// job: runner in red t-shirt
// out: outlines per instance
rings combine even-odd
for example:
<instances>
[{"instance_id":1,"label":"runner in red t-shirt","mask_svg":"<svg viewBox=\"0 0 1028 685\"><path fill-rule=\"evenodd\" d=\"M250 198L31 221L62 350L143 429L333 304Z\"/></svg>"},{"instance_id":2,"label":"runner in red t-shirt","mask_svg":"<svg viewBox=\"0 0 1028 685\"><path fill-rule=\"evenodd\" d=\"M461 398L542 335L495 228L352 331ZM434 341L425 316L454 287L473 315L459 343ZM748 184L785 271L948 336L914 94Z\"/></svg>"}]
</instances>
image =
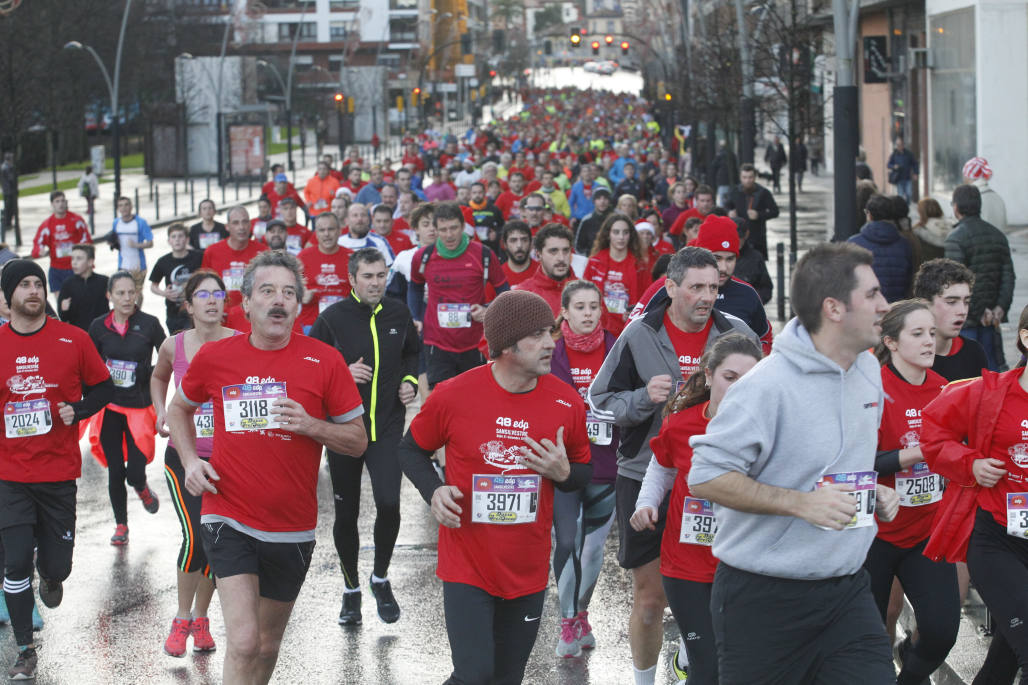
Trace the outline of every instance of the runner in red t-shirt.
<instances>
[{"instance_id":1,"label":"runner in red t-shirt","mask_svg":"<svg viewBox=\"0 0 1028 685\"><path fill-rule=\"evenodd\" d=\"M529 194L525 187L525 178L521 172L513 172L508 175L509 189L501 193L496 199L494 203L503 215L505 220L509 220L513 218L521 218L520 200Z\"/></svg>"},{"instance_id":2,"label":"runner in red t-shirt","mask_svg":"<svg viewBox=\"0 0 1028 685\"><path fill-rule=\"evenodd\" d=\"M519 220L515 220L505 223L501 237L501 246L506 256L506 260L502 266L503 271L509 285L513 287L532 277L536 270L538 263L531 258L532 235L526 223Z\"/></svg>"},{"instance_id":3,"label":"runner in red t-shirt","mask_svg":"<svg viewBox=\"0 0 1028 685\"><path fill-rule=\"evenodd\" d=\"M396 230L393 217L393 208L383 204L377 204L372 211L372 231L386 239L395 255L414 246L408 235L401 231Z\"/></svg>"},{"instance_id":4,"label":"runner in red t-shirt","mask_svg":"<svg viewBox=\"0 0 1028 685\"><path fill-rule=\"evenodd\" d=\"M605 308L604 327L615 335L619 335L627 323L629 315L643 290L640 286L641 275L640 270L646 270L642 264L640 239L632 222L626 215L615 213L606 219L597 236L594 251L590 258L583 275L584 280L590 280L598 286L603 294Z\"/></svg>"},{"instance_id":5,"label":"runner in red t-shirt","mask_svg":"<svg viewBox=\"0 0 1028 685\"><path fill-rule=\"evenodd\" d=\"M0 500L3 504L3 543L5 558L4 595L19 652L10 676L25 679L34 679L37 659L33 643L33 566L39 571L39 597L48 608L60 605L63 595L63 582L71 573L76 511L76 480L82 473L78 422L94 414L110 402L114 389L109 372L86 333L75 326L47 317L45 274L36 262L19 259L6 262L0 281L0 288L10 309L10 322L0 328L0 401L4 408L5 439L0 442Z\"/></svg>"},{"instance_id":6,"label":"runner in red t-shirt","mask_svg":"<svg viewBox=\"0 0 1028 685\"><path fill-rule=\"evenodd\" d=\"M252 324L252 333L205 344L195 355L167 412L167 421L185 471L185 486L193 495L202 495L201 533L215 579L229 637L223 675L225 682L268 681L280 640L311 561L317 517L317 481L323 446L345 454L362 454L367 445L361 398L344 360L335 349L319 341L291 332L303 294L302 267L297 258L282 251L267 251L246 266L243 303ZM198 458L193 417L196 408L210 399L214 414L214 444L209 463ZM248 642L231 636L251 630L259 631L260 649L251 649Z\"/></svg>"},{"instance_id":7,"label":"runner in red t-shirt","mask_svg":"<svg viewBox=\"0 0 1028 685\"><path fill-rule=\"evenodd\" d=\"M673 662L674 673L684 680L681 647L684 643L688 658L688 675L700 682L716 682L718 678L717 654L710 610L710 597L717 561L710 551L717 528L712 503L692 496L686 480L693 460L688 438L704 432L729 387L756 364L762 356L760 349L750 340L736 333L719 339L710 350L706 368L697 368L671 402L671 414L665 419L659 435L650 441L653 454L637 499L631 525L637 531L656 530L659 509L667 493L671 492L661 544L660 570L668 603L683 635L689 635L689 640L683 640Z\"/></svg>"},{"instance_id":8,"label":"runner in red t-shirt","mask_svg":"<svg viewBox=\"0 0 1028 685\"><path fill-rule=\"evenodd\" d=\"M279 202L280 218L269 221L265 226L265 234L261 238L261 242L271 247L269 239L266 235L269 227L276 221L287 230L283 245L273 249L286 249L290 254L297 255L313 240L313 233L305 226L297 223L297 206L294 199L288 197Z\"/></svg>"},{"instance_id":9,"label":"runner in red t-shirt","mask_svg":"<svg viewBox=\"0 0 1028 685\"><path fill-rule=\"evenodd\" d=\"M305 249L298 256L304 267L305 283L305 300L297 320L304 326L312 326L319 314L332 304L342 300L350 294L351 287L348 274L348 264L353 251L338 245L341 228L338 218L334 214L326 213L319 216L315 221L315 236L318 243Z\"/></svg>"},{"instance_id":10,"label":"runner in red t-shirt","mask_svg":"<svg viewBox=\"0 0 1028 685\"><path fill-rule=\"evenodd\" d=\"M571 492L588 484L592 473L584 403L576 390L550 374L553 319L549 306L537 295L521 291L503 292L486 311L485 328L492 364L475 368L436 387L399 446L401 466L440 522L437 575L443 580L443 602L454 668L452 682L482 682L480 674L500 673L509 682L520 682L538 630L549 573L554 487ZM433 451L446 447L446 482L442 482L430 462Z\"/></svg>"},{"instance_id":11,"label":"runner in red t-shirt","mask_svg":"<svg viewBox=\"0 0 1028 685\"><path fill-rule=\"evenodd\" d=\"M59 293L62 284L73 274L71 264L71 249L73 245L92 242L88 227L82 217L68 211L68 202L64 191L52 191L50 198L54 213L41 223L34 238L31 255L33 259L50 256L49 279L49 288L52 293Z\"/></svg>"},{"instance_id":12,"label":"runner in red t-shirt","mask_svg":"<svg viewBox=\"0 0 1028 685\"><path fill-rule=\"evenodd\" d=\"M671 225L668 231L669 235L675 236L682 235L686 221L690 218L698 218L702 220L714 209L715 203L713 190L708 185L702 185L697 188L694 198L695 206L680 213Z\"/></svg>"},{"instance_id":13,"label":"runner in red t-shirt","mask_svg":"<svg viewBox=\"0 0 1028 685\"><path fill-rule=\"evenodd\" d=\"M227 220L228 238L212 245L205 250L201 267L211 269L221 276L225 283L228 294L226 309L239 304L242 300L241 290L243 273L249 261L259 253L267 249L266 245L251 238L249 218L245 208L237 207L230 210Z\"/></svg>"},{"instance_id":14,"label":"runner in red t-shirt","mask_svg":"<svg viewBox=\"0 0 1028 685\"><path fill-rule=\"evenodd\" d=\"M955 564L928 559L923 553L943 496L943 482L924 461L920 446L923 408L940 394L947 381L931 369L935 356L935 318L927 304L919 300L896 302L881 320L882 341L875 350L882 365L881 376L885 398L875 461L879 484L895 489L900 499L899 511L892 521L878 521L878 533L869 550L865 566L870 576L871 591L888 631L895 633L888 611L894 580L898 578L919 620L918 637L905 652L912 658L905 659L900 672L904 682L922 682L939 666L956 640L960 610L960 595Z\"/></svg>"}]
</instances>

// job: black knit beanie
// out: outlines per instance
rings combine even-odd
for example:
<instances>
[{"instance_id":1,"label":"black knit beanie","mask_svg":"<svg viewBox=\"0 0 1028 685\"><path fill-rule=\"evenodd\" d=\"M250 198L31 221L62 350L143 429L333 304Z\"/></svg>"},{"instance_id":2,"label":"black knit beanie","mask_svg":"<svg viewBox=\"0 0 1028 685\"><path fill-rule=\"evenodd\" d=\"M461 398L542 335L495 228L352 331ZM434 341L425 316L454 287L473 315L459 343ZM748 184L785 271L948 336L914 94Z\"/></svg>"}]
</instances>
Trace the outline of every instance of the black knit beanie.
<instances>
[{"instance_id":1,"label":"black knit beanie","mask_svg":"<svg viewBox=\"0 0 1028 685\"><path fill-rule=\"evenodd\" d=\"M43 270L35 261L27 259L14 259L5 263L0 278L0 286L6 301L10 305L13 293L22 280L30 276L37 276L43 281L44 293L46 289L46 275Z\"/></svg>"}]
</instances>

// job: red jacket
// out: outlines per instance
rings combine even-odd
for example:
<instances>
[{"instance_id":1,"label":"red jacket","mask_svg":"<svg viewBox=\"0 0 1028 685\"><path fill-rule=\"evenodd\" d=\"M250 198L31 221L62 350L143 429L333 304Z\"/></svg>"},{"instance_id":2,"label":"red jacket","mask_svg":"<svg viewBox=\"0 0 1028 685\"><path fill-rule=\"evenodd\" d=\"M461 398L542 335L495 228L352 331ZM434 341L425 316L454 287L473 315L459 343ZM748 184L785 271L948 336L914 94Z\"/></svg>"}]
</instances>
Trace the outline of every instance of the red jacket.
<instances>
[{"instance_id":1,"label":"red jacket","mask_svg":"<svg viewBox=\"0 0 1028 685\"><path fill-rule=\"evenodd\" d=\"M922 412L921 452L931 470L948 479L949 483L935 518L930 539L924 551L925 556L933 560L964 561L978 506L978 495L981 488L972 474L972 465L975 460L984 458L989 454L993 436L1008 391L1024 370L1018 368L1002 373L983 370L983 378L951 383Z\"/></svg>"}]
</instances>

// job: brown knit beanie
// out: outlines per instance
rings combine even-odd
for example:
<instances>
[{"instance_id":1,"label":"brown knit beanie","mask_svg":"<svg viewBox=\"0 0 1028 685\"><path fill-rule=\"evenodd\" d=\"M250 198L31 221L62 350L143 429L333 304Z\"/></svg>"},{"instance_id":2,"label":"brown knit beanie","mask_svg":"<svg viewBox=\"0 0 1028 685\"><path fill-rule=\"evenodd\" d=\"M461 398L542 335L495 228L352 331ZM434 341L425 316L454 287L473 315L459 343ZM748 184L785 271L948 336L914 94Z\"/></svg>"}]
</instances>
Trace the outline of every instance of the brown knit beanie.
<instances>
[{"instance_id":1,"label":"brown knit beanie","mask_svg":"<svg viewBox=\"0 0 1028 685\"><path fill-rule=\"evenodd\" d=\"M488 344L490 357L495 358L499 357L503 350L514 345L521 339L535 333L544 328L551 328L555 323L552 311L546 301L540 295L524 290L510 290L499 295L487 308L484 321L484 334Z\"/></svg>"}]
</instances>

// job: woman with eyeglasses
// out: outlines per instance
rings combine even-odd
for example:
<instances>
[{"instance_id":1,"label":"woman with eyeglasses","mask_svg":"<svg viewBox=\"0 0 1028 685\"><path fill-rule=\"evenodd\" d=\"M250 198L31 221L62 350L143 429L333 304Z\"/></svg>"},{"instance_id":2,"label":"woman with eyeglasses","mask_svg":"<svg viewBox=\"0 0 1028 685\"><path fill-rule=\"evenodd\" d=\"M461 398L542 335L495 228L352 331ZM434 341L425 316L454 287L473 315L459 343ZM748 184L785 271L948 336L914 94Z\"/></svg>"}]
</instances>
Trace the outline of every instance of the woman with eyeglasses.
<instances>
[{"instance_id":1,"label":"woman with eyeglasses","mask_svg":"<svg viewBox=\"0 0 1028 685\"><path fill-rule=\"evenodd\" d=\"M108 469L109 494L116 524L111 544L119 547L128 543L126 482L133 487L147 512L155 514L160 503L147 484L146 465L155 458L155 415L149 391L153 352L159 349L166 336L158 318L138 310L138 288L132 273L120 269L109 278L107 294L113 311L92 320L88 332L109 370L115 389L111 403L91 418L88 424L92 454Z\"/></svg>"},{"instance_id":2,"label":"woman with eyeglasses","mask_svg":"<svg viewBox=\"0 0 1028 685\"><path fill-rule=\"evenodd\" d=\"M164 647L166 654L178 657L185 656L187 639L192 635L194 651L214 651L215 644L210 632L207 612L214 590L213 578L199 536L201 497L190 494L184 486L184 470L174 444L169 440L165 456L165 475L182 530L183 538L178 558L177 569L178 610ZM176 386L180 383L193 357L203 344L236 335L237 331L221 325L225 305L226 291L222 279L212 270L199 270L191 275L183 290L183 309L193 326L166 340L161 346L150 383L150 391L157 417L157 428L162 436L169 436L165 423L168 386L173 377ZM194 415L197 452L202 459L209 459L213 446L213 407L209 402L199 407Z\"/></svg>"}]
</instances>

